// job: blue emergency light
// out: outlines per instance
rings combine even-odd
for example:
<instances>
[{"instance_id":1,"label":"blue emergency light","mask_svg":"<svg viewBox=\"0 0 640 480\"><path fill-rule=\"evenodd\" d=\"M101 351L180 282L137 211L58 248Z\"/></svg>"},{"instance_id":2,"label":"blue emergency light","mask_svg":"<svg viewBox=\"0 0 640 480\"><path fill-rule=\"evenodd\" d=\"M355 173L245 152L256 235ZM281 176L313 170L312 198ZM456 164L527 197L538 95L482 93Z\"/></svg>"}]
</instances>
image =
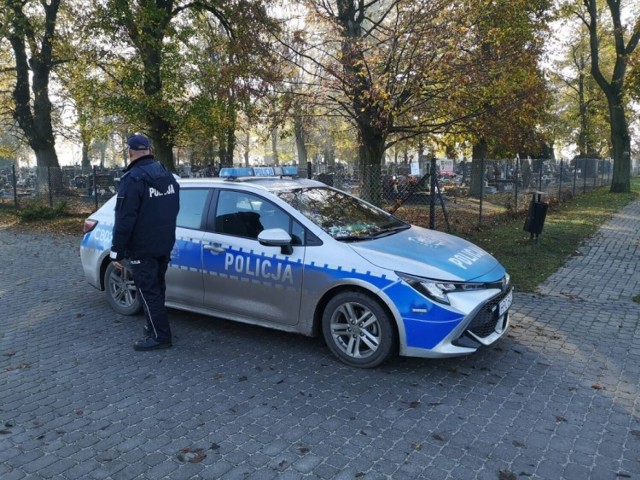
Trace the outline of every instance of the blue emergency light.
<instances>
[{"instance_id":1,"label":"blue emergency light","mask_svg":"<svg viewBox=\"0 0 640 480\"><path fill-rule=\"evenodd\" d=\"M241 177L254 176L252 168L226 167L221 169L220 168L219 177L236 178Z\"/></svg>"}]
</instances>

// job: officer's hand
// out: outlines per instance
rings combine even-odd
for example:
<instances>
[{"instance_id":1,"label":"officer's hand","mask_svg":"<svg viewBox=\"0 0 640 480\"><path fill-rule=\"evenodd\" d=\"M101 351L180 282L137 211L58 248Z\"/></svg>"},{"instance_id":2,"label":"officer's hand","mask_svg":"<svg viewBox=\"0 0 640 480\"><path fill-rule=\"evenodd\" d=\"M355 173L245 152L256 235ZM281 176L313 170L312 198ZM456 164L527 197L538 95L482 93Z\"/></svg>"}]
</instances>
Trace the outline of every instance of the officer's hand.
<instances>
[{"instance_id":1,"label":"officer's hand","mask_svg":"<svg viewBox=\"0 0 640 480\"><path fill-rule=\"evenodd\" d=\"M123 270L124 267L120 261L114 261L112 262L115 268L119 270Z\"/></svg>"}]
</instances>

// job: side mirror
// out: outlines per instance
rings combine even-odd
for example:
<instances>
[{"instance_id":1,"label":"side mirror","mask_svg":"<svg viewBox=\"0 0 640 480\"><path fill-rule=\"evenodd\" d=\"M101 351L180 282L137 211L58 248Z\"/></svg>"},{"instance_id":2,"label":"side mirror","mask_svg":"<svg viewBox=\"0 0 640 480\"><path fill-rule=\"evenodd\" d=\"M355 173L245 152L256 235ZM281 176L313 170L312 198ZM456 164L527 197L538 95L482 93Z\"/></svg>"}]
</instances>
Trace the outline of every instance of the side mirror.
<instances>
[{"instance_id":1,"label":"side mirror","mask_svg":"<svg viewBox=\"0 0 640 480\"><path fill-rule=\"evenodd\" d=\"M275 228L271 229L267 229L260 232L257 238L261 245L268 246L281 247L281 253L285 255L290 255L293 251L291 236L284 230L280 228Z\"/></svg>"}]
</instances>

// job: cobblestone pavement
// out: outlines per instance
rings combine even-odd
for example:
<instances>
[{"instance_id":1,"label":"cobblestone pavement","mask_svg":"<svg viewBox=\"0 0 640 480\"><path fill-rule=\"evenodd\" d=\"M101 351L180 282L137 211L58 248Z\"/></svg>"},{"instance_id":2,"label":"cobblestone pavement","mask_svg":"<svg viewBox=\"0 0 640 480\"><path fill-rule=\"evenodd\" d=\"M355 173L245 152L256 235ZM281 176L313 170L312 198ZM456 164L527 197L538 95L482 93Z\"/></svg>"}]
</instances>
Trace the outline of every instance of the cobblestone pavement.
<instances>
[{"instance_id":1,"label":"cobblestone pavement","mask_svg":"<svg viewBox=\"0 0 640 480\"><path fill-rule=\"evenodd\" d=\"M511 331L496 346L468 357L444 360L398 359L374 371L351 369L334 360L322 341L173 311L174 349L155 352L134 352L131 344L142 335L142 317L121 317L111 312L103 295L86 284L79 262L77 238L0 231L0 478L111 479L209 478L230 479L551 479L605 479L640 478L640 306L631 301L640 291L640 201L627 206L601 229L567 265L540 287L538 294L515 294Z\"/></svg>"}]
</instances>

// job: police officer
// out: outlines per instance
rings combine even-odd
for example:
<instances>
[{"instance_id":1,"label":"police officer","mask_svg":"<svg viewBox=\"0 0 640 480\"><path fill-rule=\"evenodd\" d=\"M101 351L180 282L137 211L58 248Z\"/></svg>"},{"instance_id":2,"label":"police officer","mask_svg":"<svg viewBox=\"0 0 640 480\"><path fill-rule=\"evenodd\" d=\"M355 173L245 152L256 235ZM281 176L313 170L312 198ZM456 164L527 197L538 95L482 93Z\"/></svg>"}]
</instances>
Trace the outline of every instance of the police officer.
<instances>
[{"instance_id":1,"label":"police officer","mask_svg":"<svg viewBox=\"0 0 640 480\"><path fill-rule=\"evenodd\" d=\"M145 351L171 347L172 337L165 305L165 276L175 239L176 218L179 210L179 186L173 174L155 159L152 153L152 145L149 139L143 135L137 134L130 137L127 142L130 163L125 169L119 185L115 210L115 220L110 258L118 269L123 269L123 260L127 259L141 301L147 318L145 329L147 337L134 344L134 350Z\"/></svg>"}]
</instances>

